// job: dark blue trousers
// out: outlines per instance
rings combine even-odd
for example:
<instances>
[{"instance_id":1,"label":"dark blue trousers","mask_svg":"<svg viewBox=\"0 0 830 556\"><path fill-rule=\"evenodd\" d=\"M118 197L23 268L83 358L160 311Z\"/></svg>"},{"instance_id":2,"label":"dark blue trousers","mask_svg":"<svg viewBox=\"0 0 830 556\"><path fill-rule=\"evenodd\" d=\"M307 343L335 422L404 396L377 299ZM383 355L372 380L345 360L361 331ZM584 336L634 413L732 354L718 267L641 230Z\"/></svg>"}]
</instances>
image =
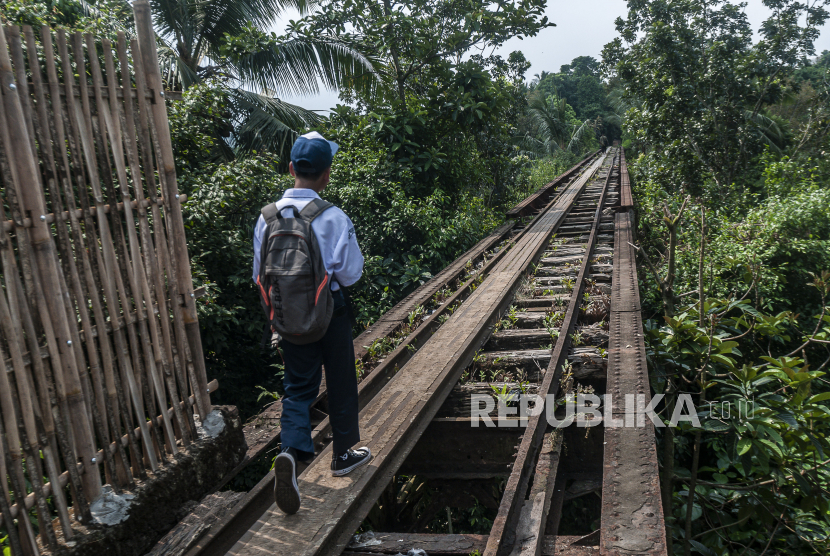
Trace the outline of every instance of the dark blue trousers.
<instances>
[{"instance_id":1,"label":"dark blue trousers","mask_svg":"<svg viewBox=\"0 0 830 556\"><path fill-rule=\"evenodd\" d=\"M350 319L345 310L345 302L342 291L333 292L335 314L324 337L316 342L304 345L297 345L283 339L281 345L285 366L283 383L285 393L282 400L281 439L283 447L293 447L299 452L299 456L304 459L315 454L311 437L310 406L317 396L322 376L322 368L325 367L329 415L333 433L333 447L335 454L343 453L360 441L359 431L357 385L355 359Z\"/></svg>"}]
</instances>

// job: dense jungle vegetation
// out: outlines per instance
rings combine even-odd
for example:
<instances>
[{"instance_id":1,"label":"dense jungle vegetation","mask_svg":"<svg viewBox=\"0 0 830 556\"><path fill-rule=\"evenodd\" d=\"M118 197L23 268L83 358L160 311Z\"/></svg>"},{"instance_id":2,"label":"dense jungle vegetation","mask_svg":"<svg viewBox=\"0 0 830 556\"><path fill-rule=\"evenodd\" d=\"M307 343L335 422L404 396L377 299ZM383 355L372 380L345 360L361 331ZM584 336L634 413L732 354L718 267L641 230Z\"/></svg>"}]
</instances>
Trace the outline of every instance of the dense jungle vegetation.
<instances>
[{"instance_id":1,"label":"dense jungle vegetation","mask_svg":"<svg viewBox=\"0 0 830 556\"><path fill-rule=\"evenodd\" d=\"M772 13L756 39L740 5L719 0L631 0L600 60L585 55L528 79L529 64L522 53L491 54L509 38L556 32L545 16L546 0L492 4L478 0L417 0L411 1L323 0L312 5L302 0L152 0L167 85L183 92L183 100L168 103L180 188L187 195L186 220L194 279L208 291L199 308L209 373L222 384L215 401L236 404L246 416L262 407L254 386L279 391L279 359L260 346L264 321L250 277L252 228L260 209L294 183L286 174L287 153L295 134L314 128L341 144L324 197L342 207L355 223L366 264L363 278L353 289L359 331L500 223L505 210L598 146L599 136L624 142L637 200L641 283L653 393L666 395L660 415L667 420L680 393L693 395L702 425L658 430L664 505L672 554L827 554L830 550L830 388L825 377L830 358L830 52L812 47L827 19L827 1L762 0ZM108 36L131 29L131 9L124 0L0 0L2 23L62 26ZM282 95L315 92L321 87L339 89L341 102L325 116L279 100ZM298 8L304 16L278 35L269 30L285 8Z\"/></svg>"}]
</instances>

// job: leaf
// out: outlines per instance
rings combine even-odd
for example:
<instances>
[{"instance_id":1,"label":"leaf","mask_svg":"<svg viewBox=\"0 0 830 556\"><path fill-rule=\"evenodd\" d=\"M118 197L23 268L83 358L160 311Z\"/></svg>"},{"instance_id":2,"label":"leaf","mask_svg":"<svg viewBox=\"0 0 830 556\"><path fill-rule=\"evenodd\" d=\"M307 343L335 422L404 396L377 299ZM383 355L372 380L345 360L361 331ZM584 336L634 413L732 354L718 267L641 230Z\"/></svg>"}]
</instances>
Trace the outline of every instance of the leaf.
<instances>
[{"instance_id":1,"label":"leaf","mask_svg":"<svg viewBox=\"0 0 830 556\"><path fill-rule=\"evenodd\" d=\"M752 445L752 441L747 438L741 438L737 444L737 452L739 456L740 456L748 452Z\"/></svg>"},{"instance_id":2,"label":"leaf","mask_svg":"<svg viewBox=\"0 0 830 556\"><path fill-rule=\"evenodd\" d=\"M713 477L714 478L716 483L721 484L725 484L729 481L727 476L720 473L715 473L714 472Z\"/></svg>"},{"instance_id":3,"label":"leaf","mask_svg":"<svg viewBox=\"0 0 830 556\"><path fill-rule=\"evenodd\" d=\"M730 358L724 355L720 354L712 354L711 357L712 360L720 363L730 368L734 368L734 361Z\"/></svg>"},{"instance_id":4,"label":"leaf","mask_svg":"<svg viewBox=\"0 0 830 556\"><path fill-rule=\"evenodd\" d=\"M830 400L830 392L826 392L814 395L810 397L806 402L810 404L816 403L821 401Z\"/></svg>"},{"instance_id":5,"label":"leaf","mask_svg":"<svg viewBox=\"0 0 830 556\"><path fill-rule=\"evenodd\" d=\"M708 548L698 541L690 539L690 543L694 548L698 552L707 556L716 556L715 552Z\"/></svg>"},{"instance_id":6,"label":"leaf","mask_svg":"<svg viewBox=\"0 0 830 556\"><path fill-rule=\"evenodd\" d=\"M750 518L755 512L755 506L751 505L745 505L740 508L738 512L738 520L741 521Z\"/></svg>"},{"instance_id":7,"label":"leaf","mask_svg":"<svg viewBox=\"0 0 830 556\"><path fill-rule=\"evenodd\" d=\"M707 419L704 424L704 430L715 432L723 432L731 429L731 426L727 423L712 419Z\"/></svg>"},{"instance_id":8,"label":"leaf","mask_svg":"<svg viewBox=\"0 0 830 556\"><path fill-rule=\"evenodd\" d=\"M753 442L757 445L760 444L767 447L773 451L779 458L783 458L784 456L783 452L779 446L770 441L766 439L757 439Z\"/></svg>"},{"instance_id":9,"label":"leaf","mask_svg":"<svg viewBox=\"0 0 830 556\"><path fill-rule=\"evenodd\" d=\"M791 413L785 412L781 412L776 415L778 419L793 427L798 427L798 422Z\"/></svg>"},{"instance_id":10,"label":"leaf","mask_svg":"<svg viewBox=\"0 0 830 556\"><path fill-rule=\"evenodd\" d=\"M815 507L816 501L815 497L811 496L807 496L802 499L800 503L800 509L805 512L809 512Z\"/></svg>"}]
</instances>

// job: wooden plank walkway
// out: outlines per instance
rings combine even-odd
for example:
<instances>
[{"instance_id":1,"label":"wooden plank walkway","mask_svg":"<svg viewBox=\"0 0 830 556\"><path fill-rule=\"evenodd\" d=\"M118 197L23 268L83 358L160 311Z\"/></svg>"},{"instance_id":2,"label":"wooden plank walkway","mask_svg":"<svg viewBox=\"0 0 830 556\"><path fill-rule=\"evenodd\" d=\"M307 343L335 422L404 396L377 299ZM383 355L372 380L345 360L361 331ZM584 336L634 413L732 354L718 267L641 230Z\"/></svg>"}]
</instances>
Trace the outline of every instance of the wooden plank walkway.
<instances>
[{"instance_id":1,"label":"wooden plank walkway","mask_svg":"<svg viewBox=\"0 0 830 556\"><path fill-rule=\"evenodd\" d=\"M374 455L373 461L346 477L332 478L329 466L331 446L298 478L303 503L298 514L286 516L273 505L228 553L236 555L284 555L339 554L446 398L464 368L489 334L490 327L507 307L526 270L542 253L550 237L569 211L573 202L593 174L605 160L601 156L580 178L570 185L555 204L531 226L518 244L509 251L472 295L412 358L360 414L362 436Z\"/></svg>"}]
</instances>

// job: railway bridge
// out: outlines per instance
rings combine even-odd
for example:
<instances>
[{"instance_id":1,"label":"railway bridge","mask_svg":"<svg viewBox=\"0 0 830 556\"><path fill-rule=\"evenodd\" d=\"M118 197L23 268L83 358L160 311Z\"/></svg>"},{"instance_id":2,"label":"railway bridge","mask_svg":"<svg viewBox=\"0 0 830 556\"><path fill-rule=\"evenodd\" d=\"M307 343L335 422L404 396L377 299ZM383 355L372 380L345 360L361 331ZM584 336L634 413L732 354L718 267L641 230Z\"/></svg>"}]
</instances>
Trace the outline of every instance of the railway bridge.
<instances>
[{"instance_id":1,"label":"railway bridge","mask_svg":"<svg viewBox=\"0 0 830 556\"><path fill-rule=\"evenodd\" d=\"M642 408L650 399L633 243L633 205L624 151L614 148L588 157L510 211L511 220L409 296L354 341L368 371L359 385L362 435L376 457L344 479L330 477L325 392L315 405L319 421L313 433L320 454L298 477L303 503L297 515L283 515L272 501L273 474L269 474L196 541L186 555L252 555L397 554L418 547L430 555L471 554L499 555L666 554L653 423L624 400L639 395ZM498 510L489 535L414 533L446 508L482 504ZM557 402L556 418L584 394L595 394L602 419L586 415L581 426L552 427L545 411L532 411L531 394ZM569 509L586 499L598 507L596 529L577 536L558 534ZM387 524L391 530L353 537L370 514L374 523ZM395 348L373 360L365 346L380 345L385 338L395 338ZM402 521L423 498L417 490L434 489L419 518ZM277 427L254 447L255 452L277 439ZM424 318L413 327L406 317L422 313ZM483 414L491 418L493 427L479 421ZM272 418L279 413L279 403L269 409Z\"/></svg>"},{"instance_id":2,"label":"railway bridge","mask_svg":"<svg viewBox=\"0 0 830 556\"><path fill-rule=\"evenodd\" d=\"M271 472L246 494L221 489L236 475L278 445L281 404L276 401L246 427L247 454L212 486L212 492L149 552L155 556L420 554L439 555L664 555L666 546L653 422L643 414L650 397L633 241L634 210L624 150L614 147L591 154L508 212L507 222L394 307L353 341L362 369L359 390L361 432L374 460L344 478L330 477L330 431L325 383L312 409L317 456L298 476L303 502L299 513L287 517L274 507ZM213 413L209 394L219 386L206 378L182 218L163 89L147 1L135 1L137 40L97 41L88 35L10 27L0 30L0 176L5 189L0 209L0 260L4 284L0 292L0 413L0 512L14 556L58 552L71 545L79 523L90 523L90 504L109 489L118 494L162 472L195 441ZM495 514L487 534L452 534L452 510ZM447 534L425 534L426 525L447 515ZM35 516L38 532L23 515Z\"/></svg>"}]
</instances>

